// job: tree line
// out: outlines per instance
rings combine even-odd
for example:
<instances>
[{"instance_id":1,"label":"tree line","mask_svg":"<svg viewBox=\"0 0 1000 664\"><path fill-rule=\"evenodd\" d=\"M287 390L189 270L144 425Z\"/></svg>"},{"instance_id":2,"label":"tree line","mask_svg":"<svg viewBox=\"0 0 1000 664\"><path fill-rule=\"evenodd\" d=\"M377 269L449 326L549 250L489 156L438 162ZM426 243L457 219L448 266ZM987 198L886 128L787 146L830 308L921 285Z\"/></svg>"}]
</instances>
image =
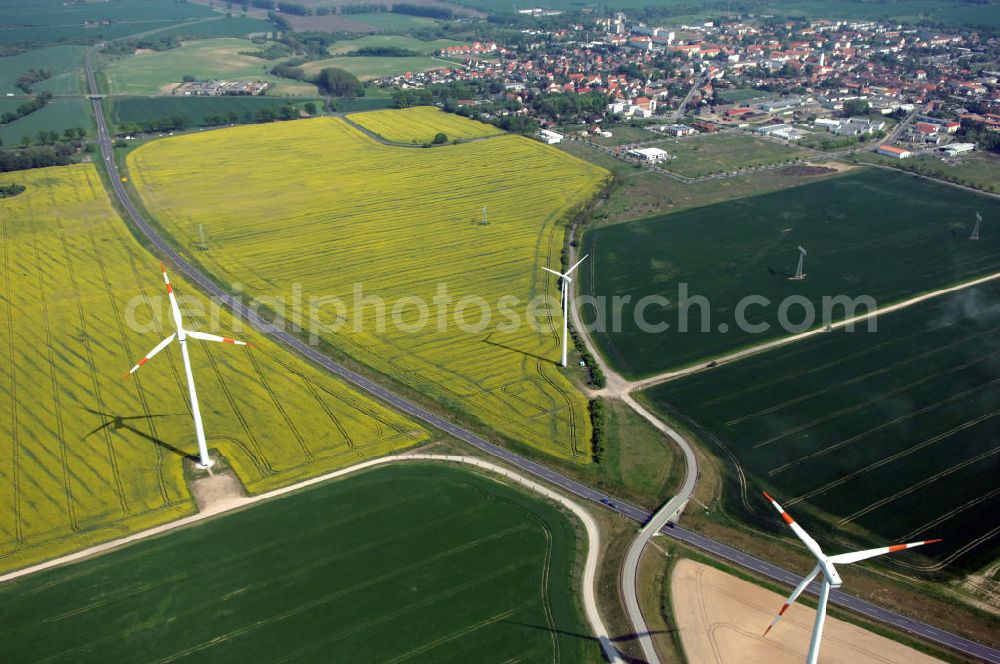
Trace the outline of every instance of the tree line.
<instances>
[{"instance_id":1,"label":"tree line","mask_svg":"<svg viewBox=\"0 0 1000 664\"><path fill-rule=\"evenodd\" d=\"M276 64L271 70L271 74L285 78L304 81L315 84L322 94L338 97L355 97L364 95L364 86L357 77L343 69L334 67L323 68L316 76L310 76L299 66L289 62Z\"/></svg>"},{"instance_id":2,"label":"tree line","mask_svg":"<svg viewBox=\"0 0 1000 664\"><path fill-rule=\"evenodd\" d=\"M455 16L454 10L444 7L427 6L410 3L395 3L390 6L376 3L360 3L348 4L338 7L332 6L312 7L298 3L278 0L251 0L242 4L244 8L253 7L267 10L275 15L270 19L275 23L275 18L280 19L284 25L288 25L287 20L282 18L278 13L299 16L305 16L316 15L321 16L336 13L345 14L377 13L386 12L445 20L452 20Z\"/></svg>"},{"instance_id":3,"label":"tree line","mask_svg":"<svg viewBox=\"0 0 1000 664\"><path fill-rule=\"evenodd\" d=\"M0 151L0 171L5 172L71 164L73 155L76 151L76 147L69 143L57 143L54 145L29 148L24 150L10 151L6 150Z\"/></svg>"},{"instance_id":4,"label":"tree line","mask_svg":"<svg viewBox=\"0 0 1000 664\"><path fill-rule=\"evenodd\" d=\"M51 70L30 68L25 72L21 73L16 80L15 85L26 94L31 94L33 85L37 83L50 78L51 74Z\"/></svg>"},{"instance_id":5,"label":"tree line","mask_svg":"<svg viewBox=\"0 0 1000 664\"><path fill-rule=\"evenodd\" d=\"M51 92L45 91L16 108L14 112L6 112L0 115L0 124L7 124L26 116L44 107L52 97Z\"/></svg>"},{"instance_id":6,"label":"tree line","mask_svg":"<svg viewBox=\"0 0 1000 664\"><path fill-rule=\"evenodd\" d=\"M235 112L231 112L223 114L211 114L203 116L199 119L194 119L182 114L174 114L164 117L136 122L123 122L118 124L117 134L121 136L138 133L145 133L169 131L179 131L198 126L217 126L242 122L250 124L292 120L299 117L299 109L290 103L278 108L262 108L255 111L247 111L241 115ZM317 111L315 105L310 102L305 105L306 111L313 114Z\"/></svg>"}]
</instances>

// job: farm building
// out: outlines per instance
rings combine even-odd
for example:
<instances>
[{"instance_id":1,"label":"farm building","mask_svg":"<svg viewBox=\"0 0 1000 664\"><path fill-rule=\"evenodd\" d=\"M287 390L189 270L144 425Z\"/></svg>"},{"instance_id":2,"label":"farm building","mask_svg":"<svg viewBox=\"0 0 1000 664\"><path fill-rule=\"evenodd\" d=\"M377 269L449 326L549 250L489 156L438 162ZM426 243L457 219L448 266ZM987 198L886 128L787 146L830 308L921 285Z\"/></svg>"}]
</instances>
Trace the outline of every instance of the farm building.
<instances>
[{"instance_id":1,"label":"farm building","mask_svg":"<svg viewBox=\"0 0 1000 664\"><path fill-rule=\"evenodd\" d=\"M564 137L562 134L546 129L539 129L537 136L541 141L547 144L556 144L562 141Z\"/></svg>"},{"instance_id":2,"label":"farm building","mask_svg":"<svg viewBox=\"0 0 1000 664\"><path fill-rule=\"evenodd\" d=\"M669 158L670 155L664 150L657 148L639 148L629 150L628 154L650 163L657 163Z\"/></svg>"},{"instance_id":3,"label":"farm building","mask_svg":"<svg viewBox=\"0 0 1000 664\"><path fill-rule=\"evenodd\" d=\"M912 156L912 152L903 148L887 145L883 145L878 147L878 153L880 154L898 159L904 159Z\"/></svg>"},{"instance_id":4,"label":"farm building","mask_svg":"<svg viewBox=\"0 0 1000 664\"><path fill-rule=\"evenodd\" d=\"M208 81L188 81L181 84L174 89L171 94L187 96L253 96L262 94L268 87L268 82L264 81L236 80L238 81L210 80Z\"/></svg>"}]
</instances>

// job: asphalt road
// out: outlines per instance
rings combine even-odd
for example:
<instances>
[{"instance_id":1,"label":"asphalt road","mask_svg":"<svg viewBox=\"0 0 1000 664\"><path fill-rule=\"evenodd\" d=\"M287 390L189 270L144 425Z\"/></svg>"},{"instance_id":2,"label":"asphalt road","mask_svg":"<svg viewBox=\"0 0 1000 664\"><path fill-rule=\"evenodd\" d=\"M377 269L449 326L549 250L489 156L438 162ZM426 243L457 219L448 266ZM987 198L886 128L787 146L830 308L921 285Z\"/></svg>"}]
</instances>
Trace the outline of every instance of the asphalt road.
<instances>
[{"instance_id":1,"label":"asphalt road","mask_svg":"<svg viewBox=\"0 0 1000 664\"><path fill-rule=\"evenodd\" d=\"M160 253L162 257L205 293L227 303L234 314L248 321L250 325L323 368L396 409L474 447L581 498L601 504L643 525L653 516L643 509L614 499L610 496L494 444L471 432L397 395L384 387L341 365L294 336L262 320L242 302L231 297L187 261L156 233L128 197L114 159L112 140L108 131L100 99L94 98L92 104L97 125L101 159L108 171L113 191L134 225ZM835 590L829 598L833 603L915 635L991 663L1000 664L1000 651L990 648L901 615ZM662 533L762 575L792 586L800 580L799 576L723 544L677 527L663 526ZM87 51L86 70L91 95L99 95L91 60L92 49ZM812 586L809 591L815 594L818 590Z\"/></svg>"}]
</instances>

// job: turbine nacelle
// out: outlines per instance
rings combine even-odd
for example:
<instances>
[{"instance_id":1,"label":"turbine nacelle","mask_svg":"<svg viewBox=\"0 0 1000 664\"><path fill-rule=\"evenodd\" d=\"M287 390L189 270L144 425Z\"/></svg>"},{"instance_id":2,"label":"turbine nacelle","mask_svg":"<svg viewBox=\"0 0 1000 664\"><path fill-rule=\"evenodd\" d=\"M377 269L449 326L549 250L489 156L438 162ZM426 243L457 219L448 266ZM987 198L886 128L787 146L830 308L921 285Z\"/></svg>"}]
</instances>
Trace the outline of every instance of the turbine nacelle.
<instances>
[{"instance_id":1,"label":"turbine nacelle","mask_svg":"<svg viewBox=\"0 0 1000 664\"><path fill-rule=\"evenodd\" d=\"M824 558L820 563L822 573L833 589L843 586L843 581L836 569L834 565L830 562L829 558Z\"/></svg>"}]
</instances>

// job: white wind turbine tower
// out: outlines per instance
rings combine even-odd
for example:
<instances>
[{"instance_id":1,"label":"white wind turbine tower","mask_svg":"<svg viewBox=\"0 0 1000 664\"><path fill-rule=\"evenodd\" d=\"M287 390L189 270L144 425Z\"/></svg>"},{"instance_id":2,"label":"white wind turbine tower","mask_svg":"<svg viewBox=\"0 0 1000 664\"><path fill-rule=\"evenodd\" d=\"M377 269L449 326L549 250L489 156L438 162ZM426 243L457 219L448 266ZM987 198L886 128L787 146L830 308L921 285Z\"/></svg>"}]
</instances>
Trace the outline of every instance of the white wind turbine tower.
<instances>
[{"instance_id":1,"label":"white wind turbine tower","mask_svg":"<svg viewBox=\"0 0 1000 664\"><path fill-rule=\"evenodd\" d=\"M799 280L804 279L805 275L803 271L804 265L804 258L807 254L806 250L801 246L798 247L799 254L799 258L797 267L796 272L792 279Z\"/></svg>"},{"instance_id":2,"label":"white wind turbine tower","mask_svg":"<svg viewBox=\"0 0 1000 664\"><path fill-rule=\"evenodd\" d=\"M782 517L817 560L817 564L808 575L804 577L785 602L775 618L764 632L765 636L815 577L822 572L823 576L821 584L815 622L807 658L807 664L817 664L830 589L842 586L842 580L834 566L836 564L850 564L878 556L941 541L940 539L927 540L829 556L824 553L817 542L798 524L783 509L774 499L764 492L764 496L769 500Z\"/></svg>"},{"instance_id":3,"label":"white wind turbine tower","mask_svg":"<svg viewBox=\"0 0 1000 664\"><path fill-rule=\"evenodd\" d=\"M176 332L171 334L157 345L145 356L125 375L126 379L134 373L154 356L169 345L176 337L179 342L188 385L190 400L199 450L199 457L198 467L204 469L210 468L215 463L209 457L193 374L187 344L188 337L200 340L251 346L247 342L206 333L187 330L183 327L181 313L174 294L173 289L162 262L161 268L166 286L176 328Z\"/></svg>"},{"instance_id":4,"label":"white wind turbine tower","mask_svg":"<svg viewBox=\"0 0 1000 664\"><path fill-rule=\"evenodd\" d=\"M562 359L561 365L566 368L568 360L568 331L570 288L572 281L571 275L576 269L590 254L583 256L579 261L569 268L565 274L559 272L548 268L544 267L542 269L561 278L561 298L563 318Z\"/></svg>"},{"instance_id":5,"label":"white wind turbine tower","mask_svg":"<svg viewBox=\"0 0 1000 664\"><path fill-rule=\"evenodd\" d=\"M969 239L978 241L980 238L980 230L982 223L982 219L981 215L978 210L976 213L976 221L972 232Z\"/></svg>"}]
</instances>

